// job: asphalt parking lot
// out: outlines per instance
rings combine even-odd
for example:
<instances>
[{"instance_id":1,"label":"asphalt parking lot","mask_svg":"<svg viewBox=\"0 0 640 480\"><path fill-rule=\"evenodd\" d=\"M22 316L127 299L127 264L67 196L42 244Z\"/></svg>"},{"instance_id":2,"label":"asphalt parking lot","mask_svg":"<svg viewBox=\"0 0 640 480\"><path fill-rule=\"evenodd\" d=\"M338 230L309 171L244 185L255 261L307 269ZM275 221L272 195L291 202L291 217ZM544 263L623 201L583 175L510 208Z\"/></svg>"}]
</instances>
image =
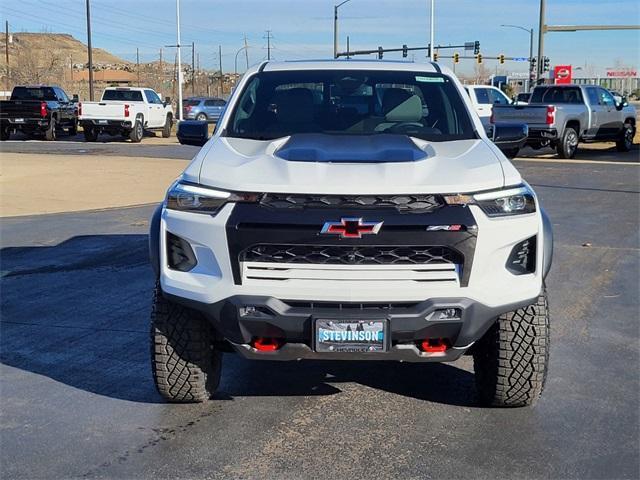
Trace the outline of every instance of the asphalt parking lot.
<instances>
[{"instance_id":1,"label":"asphalt parking lot","mask_svg":"<svg viewBox=\"0 0 640 480\"><path fill-rule=\"evenodd\" d=\"M168 405L154 391L149 364L148 330L153 277L147 258L147 227L153 206L3 218L1 235L2 305L0 325L0 467L3 478L456 478L639 478L640 396L639 366L640 202L640 166L637 149L624 155L607 148L581 151L573 162L528 153L514 163L539 194L552 220L556 237L554 265L548 280L552 326L551 364L546 389L536 407L521 409L480 409L475 399L471 358L451 364L339 363L332 362L254 363L226 354L220 391L214 400L202 405ZM108 162L110 157L125 154L121 143L7 142L1 152L73 154L73 149L88 149ZM194 154L178 145L142 144L128 149L128 155L188 159Z\"/></svg>"}]
</instances>

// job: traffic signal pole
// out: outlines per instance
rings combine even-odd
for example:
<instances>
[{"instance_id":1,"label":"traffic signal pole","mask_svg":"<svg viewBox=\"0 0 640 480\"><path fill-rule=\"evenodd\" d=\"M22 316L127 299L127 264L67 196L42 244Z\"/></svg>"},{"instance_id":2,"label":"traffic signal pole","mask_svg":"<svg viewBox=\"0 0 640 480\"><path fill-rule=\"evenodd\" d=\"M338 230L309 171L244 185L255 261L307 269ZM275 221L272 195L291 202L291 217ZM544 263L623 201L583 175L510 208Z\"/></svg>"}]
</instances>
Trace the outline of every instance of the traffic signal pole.
<instances>
[{"instance_id":1,"label":"traffic signal pole","mask_svg":"<svg viewBox=\"0 0 640 480\"><path fill-rule=\"evenodd\" d=\"M536 70L535 83L538 84L540 80L541 76L544 52L544 44L545 22L545 18L546 0L540 0L539 20L538 41L537 64Z\"/></svg>"}]
</instances>

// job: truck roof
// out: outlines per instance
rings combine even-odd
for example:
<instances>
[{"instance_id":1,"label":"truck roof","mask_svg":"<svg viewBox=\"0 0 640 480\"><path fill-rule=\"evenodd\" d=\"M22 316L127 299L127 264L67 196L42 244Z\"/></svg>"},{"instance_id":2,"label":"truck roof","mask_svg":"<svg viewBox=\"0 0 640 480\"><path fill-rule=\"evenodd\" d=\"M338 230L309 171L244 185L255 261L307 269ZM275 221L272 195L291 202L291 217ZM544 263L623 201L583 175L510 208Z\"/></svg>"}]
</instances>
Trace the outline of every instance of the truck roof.
<instances>
[{"instance_id":1,"label":"truck roof","mask_svg":"<svg viewBox=\"0 0 640 480\"><path fill-rule=\"evenodd\" d=\"M113 90L130 91L134 91L153 90L149 87L106 87L105 90Z\"/></svg>"},{"instance_id":2,"label":"truck roof","mask_svg":"<svg viewBox=\"0 0 640 480\"><path fill-rule=\"evenodd\" d=\"M263 62L258 69L261 71L288 71L311 70L360 70L405 71L415 71L431 73L443 73L450 75L451 73L449 69L434 63L421 63L409 61L391 60L327 59L325 60L306 60L284 61L271 61Z\"/></svg>"}]
</instances>

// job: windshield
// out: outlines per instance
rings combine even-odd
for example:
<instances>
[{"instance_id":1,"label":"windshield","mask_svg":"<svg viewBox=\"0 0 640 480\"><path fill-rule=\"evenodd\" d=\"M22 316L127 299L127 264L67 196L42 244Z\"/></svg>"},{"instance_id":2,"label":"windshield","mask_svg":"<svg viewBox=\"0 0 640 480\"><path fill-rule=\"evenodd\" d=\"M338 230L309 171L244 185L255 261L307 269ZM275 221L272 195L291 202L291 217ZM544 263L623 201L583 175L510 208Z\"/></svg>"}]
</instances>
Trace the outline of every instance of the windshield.
<instances>
[{"instance_id":1,"label":"windshield","mask_svg":"<svg viewBox=\"0 0 640 480\"><path fill-rule=\"evenodd\" d=\"M451 79L444 75L419 72L344 70L306 70L298 71L262 72L253 76L246 85L235 106L227 126L227 136L263 140L268 140L300 133L317 133L343 135L403 134L431 141L442 141L477 138L473 125L461 97Z\"/></svg>"},{"instance_id":2,"label":"windshield","mask_svg":"<svg viewBox=\"0 0 640 480\"><path fill-rule=\"evenodd\" d=\"M40 101L49 100L56 100L56 97L52 87L36 87L32 88L28 87L15 87L12 92L11 97L12 100L36 100Z\"/></svg>"},{"instance_id":3,"label":"windshield","mask_svg":"<svg viewBox=\"0 0 640 480\"><path fill-rule=\"evenodd\" d=\"M123 90L105 90L103 94L102 100L115 101L123 101L142 102L143 100L141 91Z\"/></svg>"},{"instance_id":4,"label":"windshield","mask_svg":"<svg viewBox=\"0 0 640 480\"><path fill-rule=\"evenodd\" d=\"M581 91L579 87L536 87L533 92L529 103L543 103L566 104L579 104L583 103Z\"/></svg>"}]
</instances>

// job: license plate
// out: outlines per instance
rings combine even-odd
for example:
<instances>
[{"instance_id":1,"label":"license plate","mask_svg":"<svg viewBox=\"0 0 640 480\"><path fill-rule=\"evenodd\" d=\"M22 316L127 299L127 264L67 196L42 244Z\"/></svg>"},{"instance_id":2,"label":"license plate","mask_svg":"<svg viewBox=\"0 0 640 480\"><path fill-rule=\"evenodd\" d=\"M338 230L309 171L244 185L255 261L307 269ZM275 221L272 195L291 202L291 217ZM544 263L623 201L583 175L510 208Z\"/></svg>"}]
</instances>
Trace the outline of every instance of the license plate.
<instances>
[{"instance_id":1,"label":"license plate","mask_svg":"<svg viewBox=\"0 0 640 480\"><path fill-rule=\"evenodd\" d=\"M15 118L14 121L16 123L24 123L24 118Z\"/></svg>"},{"instance_id":2,"label":"license plate","mask_svg":"<svg viewBox=\"0 0 640 480\"><path fill-rule=\"evenodd\" d=\"M339 320L317 319L315 325L315 344L317 352L382 352L386 350L386 336L387 324L386 320L351 320L347 321L343 320Z\"/></svg>"},{"instance_id":3,"label":"license plate","mask_svg":"<svg viewBox=\"0 0 640 480\"><path fill-rule=\"evenodd\" d=\"M101 124L106 124L109 122L106 120L98 120L98 122L96 123Z\"/></svg>"}]
</instances>

